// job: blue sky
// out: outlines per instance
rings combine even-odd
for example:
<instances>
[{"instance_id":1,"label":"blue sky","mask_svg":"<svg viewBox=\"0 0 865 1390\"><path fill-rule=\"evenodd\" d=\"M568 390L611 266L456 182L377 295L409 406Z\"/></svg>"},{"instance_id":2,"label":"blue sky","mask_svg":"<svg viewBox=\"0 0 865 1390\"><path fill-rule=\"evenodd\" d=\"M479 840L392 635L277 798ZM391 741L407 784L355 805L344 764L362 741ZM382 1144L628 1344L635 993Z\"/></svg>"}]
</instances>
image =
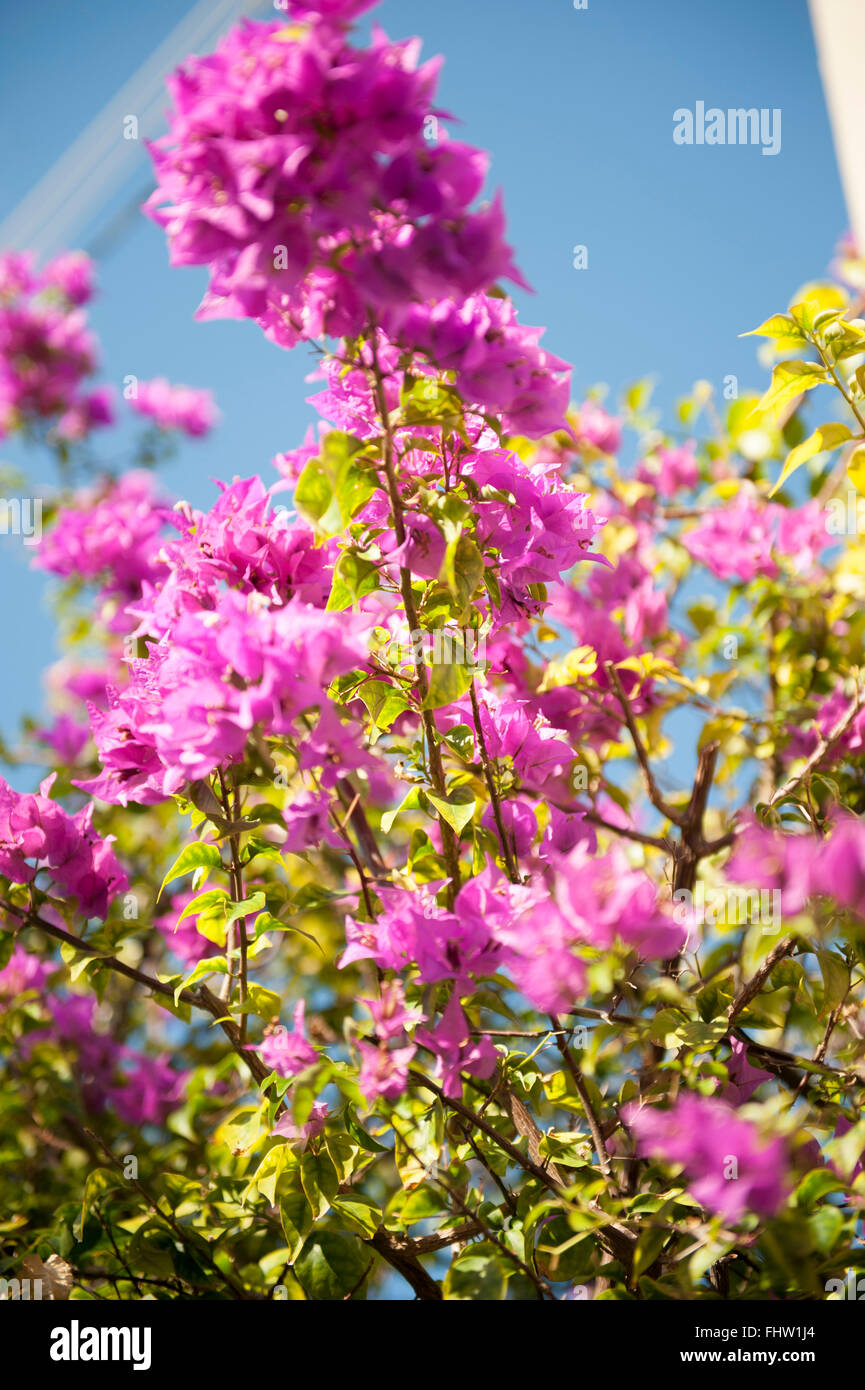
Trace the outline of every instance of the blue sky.
<instances>
[{"instance_id":1,"label":"blue sky","mask_svg":"<svg viewBox=\"0 0 865 1390\"><path fill-rule=\"evenodd\" d=\"M798 285L822 273L847 223L805 0L661 0L590 0L584 11L563 0L386 0L374 14L392 37L421 34L426 54L444 53L441 104L463 118L455 134L492 151L491 186L504 188L512 243L535 294L516 296L525 322L548 325L547 345L574 364L575 398L596 382L609 382L613 400L624 384L648 373L658 378L656 401L667 408L701 376L718 385L732 372L744 387L763 383L753 340L737 336L786 303ZM311 360L302 348L288 354L272 345L249 323L198 324L192 318L205 280L202 271L171 271L161 230L140 216L114 244L102 265L92 320L103 346L103 378L119 387L125 374L156 375L215 390L225 420L211 441L186 444L165 477L169 488L201 505L214 494L209 479L258 472L270 480L272 455L299 442L315 413L304 403ZM150 0L147 5L107 5L104 0L52 0L33 7L0 0L4 40L0 54L1 220L190 8L191 0ZM12 735L21 713L40 707L41 670L56 655L42 577L27 570L28 555L17 538L0 538L0 580L4 587L6 672L0 691L0 732ZM781 108L783 145L774 158L751 146L677 146L672 139L674 110L701 102L716 107ZM27 463L35 496L51 471L33 456ZM573 269L575 245L588 247L588 269ZM144 161L125 196L149 183ZM0 460L21 462L15 447L0 443Z\"/></svg>"}]
</instances>

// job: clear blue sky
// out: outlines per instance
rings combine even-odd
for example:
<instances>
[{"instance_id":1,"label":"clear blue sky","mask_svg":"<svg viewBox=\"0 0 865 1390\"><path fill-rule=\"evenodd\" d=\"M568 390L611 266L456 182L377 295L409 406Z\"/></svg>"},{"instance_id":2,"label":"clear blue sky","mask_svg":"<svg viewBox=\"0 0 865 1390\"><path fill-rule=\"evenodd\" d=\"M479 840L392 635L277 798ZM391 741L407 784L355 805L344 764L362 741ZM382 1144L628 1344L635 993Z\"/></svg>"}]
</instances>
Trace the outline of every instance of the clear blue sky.
<instances>
[{"instance_id":1,"label":"clear blue sky","mask_svg":"<svg viewBox=\"0 0 865 1390\"><path fill-rule=\"evenodd\" d=\"M492 152L491 185L504 188L512 241L535 296L518 296L524 321L548 325L548 346L575 364L575 395L604 380L615 392L640 375L658 377L658 403L668 406L700 376L719 384L733 372L743 387L762 383L753 341L736 336L782 305L802 282L823 272L846 220L805 0L591 0L585 12L565 0L386 0L374 14L393 38L421 34L425 53L446 55L440 98L464 123L458 135ZM158 375L215 390L225 421L211 441L186 445L165 482L200 505L213 494L207 479L259 472L269 479L272 454L297 444L315 413L304 402L310 360L301 348L290 355L269 344L251 323L197 324L192 317L205 280L201 271L170 271L162 233L143 217L134 221L103 263L92 321L102 341L105 380ZM189 9L193 0L150 0L142 6L95 0L50 0L35 6L0 0L3 40L0 50L0 218L5 216ZM41 576L28 573L19 541L0 537L0 577L5 593L5 675L0 691L0 730L10 736L20 714L40 705L40 671L55 655ZM775 158L750 147L679 147L672 141L673 111L701 100L708 106L782 109L782 149ZM588 246L589 269L576 272L571 262L575 243ZM35 457L30 466L36 495L47 470ZM14 448L0 443L0 460L19 460Z\"/></svg>"}]
</instances>

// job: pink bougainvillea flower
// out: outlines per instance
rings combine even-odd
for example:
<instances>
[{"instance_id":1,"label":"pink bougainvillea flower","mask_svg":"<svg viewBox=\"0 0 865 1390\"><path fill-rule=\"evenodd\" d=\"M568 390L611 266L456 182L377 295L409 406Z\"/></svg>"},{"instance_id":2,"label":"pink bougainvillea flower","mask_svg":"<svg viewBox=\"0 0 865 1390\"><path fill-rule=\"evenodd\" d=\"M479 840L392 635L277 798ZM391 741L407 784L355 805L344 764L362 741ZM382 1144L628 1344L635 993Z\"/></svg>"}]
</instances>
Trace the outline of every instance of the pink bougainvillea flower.
<instances>
[{"instance_id":1,"label":"pink bougainvillea flower","mask_svg":"<svg viewBox=\"0 0 865 1390\"><path fill-rule=\"evenodd\" d=\"M622 432L621 421L611 415L597 402L588 398L578 409L574 428L578 442L587 444L605 454L611 455L616 454L621 444Z\"/></svg>"},{"instance_id":2,"label":"pink bougainvillea flower","mask_svg":"<svg viewBox=\"0 0 865 1390\"><path fill-rule=\"evenodd\" d=\"M286 1077L292 1077L317 1060L319 1054L316 1049L305 1037L305 1001L300 1001L295 1008L293 1018L293 1028L289 1030L280 1026L269 1033L254 1049L258 1051L266 1065Z\"/></svg>"},{"instance_id":3,"label":"pink bougainvillea flower","mask_svg":"<svg viewBox=\"0 0 865 1390\"><path fill-rule=\"evenodd\" d=\"M331 798L325 791L305 791L298 796L282 811L288 832L283 847L285 851L300 854L307 850L327 845L336 849L345 849L345 842L340 837L333 824L330 813Z\"/></svg>"},{"instance_id":4,"label":"pink bougainvillea flower","mask_svg":"<svg viewBox=\"0 0 865 1390\"><path fill-rule=\"evenodd\" d=\"M361 1041L357 1044L361 1059L358 1083L361 1091L370 1105L380 1098L390 1102L397 1100L406 1090L408 1082L408 1069L416 1051L414 1045L390 1049Z\"/></svg>"},{"instance_id":5,"label":"pink bougainvillea flower","mask_svg":"<svg viewBox=\"0 0 865 1390\"><path fill-rule=\"evenodd\" d=\"M461 1075L463 1071L480 1078L490 1077L497 1066L498 1053L488 1037L473 1038L467 1019L456 994L452 994L440 1021L433 1030L417 1029L415 1036L418 1043L433 1053L436 1058L435 1074L446 1097L462 1097L463 1084Z\"/></svg>"},{"instance_id":6,"label":"pink bougainvillea flower","mask_svg":"<svg viewBox=\"0 0 865 1390\"><path fill-rule=\"evenodd\" d=\"M128 1123L137 1126L148 1124L161 1125L182 1099L185 1075L174 1070L166 1059L149 1057L132 1053L128 1067L122 1069L123 1084L110 1087L106 1092L106 1099L117 1114Z\"/></svg>"},{"instance_id":7,"label":"pink bougainvillea flower","mask_svg":"<svg viewBox=\"0 0 865 1390\"><path fill-rule=\"evenodd\" d=\"M818 843L810 875L811 891L834 899L836 903L849 909L861 917L865 917L865 823L857 816L845 813L835 816L830 836Z\"/></svg>"},{"instance_id":8,"label":"pink bougainvillea flower","mask_svg":"<svg viewBox=\"0 0 865 1390\"><path fill-rule=\"evenodd\" d=\"M40 276L40 285L44 288L57 289L71 304L78 305L86 303L92 297L94 285L94 270L92 261L85 253L78 251L69 251L57 256L44 267Z\"/></svg>"},{"instance_id":9,"label":"pink bougainvillea flower","mask_svg":"<svg viewBox=\"0 0 865 1390\"><path fill-rule=\"evenodd\" d=\"M406 1006L403 984L397 979L381 983L379 999L364 999L360 1001L369 1010L374 1023L376 1036L383 1041L402 1036L407 1028L423 1020L424 1014L420 1008Z\"/></svg>"},{"instance_id":10,"label":"pink bougainvillea flower","mask_svg":"<svg viewBox=\"0 0 865 1390\"><path fill-rule=\"evenodd\" d=\"M782 912L792 915L801 911L812 892L812 871L821 847L814 836L806 834L786 834L761 825L752 817L743 817L742 829L735 842L733 852L725 868L726 878L759 889L780 890Z\"/></svg>"},{"instance_id":11,"label":"pink bougainvillea flower","mask_svg":"<svg viewBox=\"0 0 865 1390\"><path fill-rule=\"evenodd\" d=\"M93 804L88 804L72 816L48 796L54 779L54 774L43 782L37 794L18 794L0 777L0 872L13 882L30 884L41 870L46 872L54 890L75 900L79 910L85 917L104 918L113 898L128 889L128 881L111 848L114 837L103 838L92 829Z\"/></svg>"},{"instance_id":12,"label":"pink bougainvillea flower","mask_svg":"<svg viewBox=\"0 0 865 1390\"><path fill-rule=\"evenodd\" d=\"M86 380L96 369L97 350L82 307L92 294L92 265L84 253L66 253L47 265L41 274L35 271L31 254L10 253L0 256L0 438L17 431L52 426L60 438L80 440L95 427L111 422L110 392L85 389Z\"/></svg>"},{"instance_id":13,"label":"pink bougainvillea flower","mask_svg":"<svg viewBox=\"0 0 865 1390\"><path fill-rule=\"evenodd\" d=\"M787 1196L787 1153L781 1138L765 1140L753 1124L739 1117L734 1109L720 1100L684 1093L670 1110L632 1102L622 1113L637 1139L638 1153L684 1167L689 1191L704 1206L736 1224L748 1210L767 1217L776 1214Z\"/></svg>"},{"instance_id":14,"label":"pink bougainvillea flower","mask_svg":"<svg viewBox=\"0 0 865 1390\"><path fill-rule=\"evenodd\" d=\"M754 490L743 485L730 503L713 505L697 525L682 534L682 543L692 556L720 579L737 579L743 583L749 583L759 575L772 579L780 573L772 552L775 518L765 501L759 499Z\"/></svg>"},{"instance_id":15,"label":"pink bougainvillea flower","mask_svg":"<svg viewBox=\"0 0 865 1390\"><path fill-rule=\"evenodd\" d=\"M734 1037L731 1041L731 1056L727 1064L727 1068L730 1079L729 1084L723 1087L721 1093L723 1099L736 1106L746 1103L751 1097L754 1091L765 1081L772 1080L772 1073L756 1067L749 1061L747 1043Z\"/></svg>"},{"instance_id":16,"label":"pink bougainvillea flower","mask_svg":"<svg viewBox=\"0 0 865 1390\"><path fill-rule=\"evenodd\" d=\"M68 713L62 713L56 717L52 725L35 730L35 737L53 749L62 764L68 766L74 764L90 737L89 726L81 723Z\"/></svg>"},{"instance_id":17,"label":"pink bougainvillea flower","mask_svg":"<svg viewBox=\"0 0 865 1390\"><path fill-rule=\"evenodd\" d=\"M254 591L246 595L230 588L205 603L190 602L145 659L129 661L129 684L111 692L109 710L90 709L92 731L104 769L98 777L74 784L106 801L124 805L131 799L148 805L167 798L188 782L206 777L218 766L241 759L254 726L303 739L294 721L313 706L326 706L326 688L337 675L355 669L367 656L370 620L362 614L327 613L296 600L276 606ZM301 767L327 765L336 779L334 752L347 752L354 767L365 758L347 738L336 715L320 718L315 730L305 740ZM317 742L313 759L309 746L314 738Z\"/></svg>"},{"instance_id":18,"label":"pink bougainvillea flower","mask_svg":"<svg viewBox=\"0 0 865 1390\"><path fill-rule=\"evenodd\" d=\"M617 939L634 948L646 959L665 959L674 957L683 949L687 939L687 927L676 921L670 908L660 902L656 885L643 870L630 868L625 851L617 844L604 856L593 856L585 843L580 843L566 856L556 860L555 898L559 908L570 921L577 937L594 946L607 949Z\"/></svg>"},{"instance_id":19,"label":"pink bougainvillea flower","mask_svg":"<svg viewBox=\"0 0 865 1390\"><path fill-rule=\"evenodd\" d=\"M129 406L141 415L150 416L162 430L177 430L193 437L199 437L209 433L218 420L218 413L211 392L182 385L173 385L162 377L139 383L135 395L129 397Z\"/></svg>"},{"instance_id":20,"label":"pink bougainvillea flower","mask_svg":"<svg viewBox=\"0 0 865 1390\"><path fill-rule=\"evenodd\" d=\"M650 483L662 497L669 497L681 489L693 489L699 481L699 473L695 455L695 444L690 441L685 444L673 449L661 446L638 466L636 476L642 482Z\"/></svg>"},{"instance_id":21,"label":"pink bougainvillea flower","mask_svg":"<svg viewBox=\"0 0 865 1390\"><path fill-rule=\"evenodd\" d=\"M501 804L500 813L504 831L505 841L508 847L512 848L517 857L521 858L529 852L538 830L536 815L530 805L522 799L506 800ZM482 818L482 824L499 838L499 832L494 809L491 803L486 809Z\"/></svg>"},{"instance_id":22,"label":"pink bougainvillea flower","mask_svg":"<svg viewBox=\"0 0 865 1390\"><path fill-rule=\"evenodd\" d=\"M327 1104L323 1102L314 1102L309 1117L304 1123L299 1124L295 1121L290 1109L285 1110L275 1124L271 1133L295 1142L307 1143L311 1139L316 1138L323 1130L327 1119L331 1113Z\"/></svg>"},{"instance_id":23,"label":"pink bougainvillea flower","mask_svg":"<svg viewBox=\"0 0 865 1390\"><path fill-rule=\"evenodd\" d=\"M0 1000L9 1001L30 990L41 992L51 971L50 966L43 962L36 956L28 952L20 945L16 944L7 963L0 971Z\"/></svg>"},{"instance_id":24,"label":"pink bougainvillea flower","mask_svg":"<svg viewBox=\"0 0 865 1390\"><path fill-rule=\"evenodd\" d=\"M151 473L135 469L118 480L106 479L75 494L71 504L60 510L50 530L44 534L33 562L36 567L65 578L94 581L101 585L101 600L124 604L140 595L143 583L155 583L167 575L167 567L160 554L165 526L172 518L171 506L158 492ZM120 622L127 630L132 624Z\"/></svg>"}]
</instances>

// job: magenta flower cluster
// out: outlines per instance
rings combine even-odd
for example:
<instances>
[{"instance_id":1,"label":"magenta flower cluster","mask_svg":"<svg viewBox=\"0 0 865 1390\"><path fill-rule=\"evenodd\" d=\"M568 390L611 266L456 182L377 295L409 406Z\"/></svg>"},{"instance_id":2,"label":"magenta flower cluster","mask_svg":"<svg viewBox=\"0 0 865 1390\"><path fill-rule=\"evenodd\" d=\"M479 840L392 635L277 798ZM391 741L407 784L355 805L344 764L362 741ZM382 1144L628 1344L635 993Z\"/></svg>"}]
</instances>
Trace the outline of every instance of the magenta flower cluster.
<instances>
[{"instance_id":1,"label":"magenta flower cluster","mask_svg":"<svg viewBox=\"0 0 865 1390\"><path fill-rule=\"evenodd\" d=\"M481 150L447 139L435 101L438 62L418 63L418 43L390 43L378 29L369 48L355 49L333 17L304 6L307 28L286 33L278 20L234 29L207 60L190 59L172 80L174 103L169 134L151 148L159 184L146 209L167 230L173 265L207 264L211 280L199 317L252 317L277 343L289 348L303 339L358 338L375 323L400 349L423 355L441 371L452 372L467 401L502 414L512 431L538 436L562 425L568 397L568 367L538 347L539 330L519 327L512 305L484 293L503 277L523 283L505 240L501 202L472 207L484 184L487 160ZM343 6L341 20L357 10Z\"/></svg>"},{"instance_id":2,"label":"magenta flower cluster","mask_svg":"<svg viewBox=\"0 0 865 1390\"><path fill-rule=\"evenodd\" d=\"M822 839L807 833L792 834L760 825L753 819L746 823L738 838L725 872L732 881L758 888L779 891L782 911L789 916L802 911L811 897L826 897L860 917L865 916L865 824L855 815L845 813L837 816L828 837Z\"/></svg>"},{"instance_id":3,"label":"magenta flower cluster","mask_svg":"<svg viewBox=\"0 0 865 1390\"><path fill-rule=\"evenodd\" d=\"M130 407L142 415L152 418L162 431L177 430L193 437L199 437L209 433L217 421L218 415L211 391L171 384L166 378L160 377L149 381L139 382L135 393L128 398Z\"/></svg>"},{"instance_id":4,"label":"magenta flower cluster","mask_svg":"<svg viewBox=\"0 0 865 1390\"><path fill-rule=\"evenodd\" d=\"M50 424L63 440L82 439L92 428L109 423L113 417L108 389L85 390L85 381L96 369L96 348L82 307L92 295L92 269L88 258L80 253L66 253L36 272L32 255L9 253L0 256L0 439L14 431Z\"/></svg>"},{"instance_id":5,"label":"magenta flower cluster","mask_svg":"<svg viewBox=\"0 0 865 1390\"><path fill-rule=\"evenodd\" d=\"M737 1115L727 1104L714 1098L685 1093L669 1111L633 1103L622 1112L637 1140L637 1152L685 1168L690 1192L704 1206L736 1224L748 1210L770 1217L779 1209L788 1192L786 1151L782 1139L763 1140L754 1124Z\"/></svg>"},{"instance_id":6,"label":"magenta flower cluster","mask_svg":"<svg viewBox=\"0 0 865 1390\"><path fill-rule=\"evenodd\" d=\"M47 1042L64 1052L73 1051L75 1083L89 1109L97 1113L109 1109L134 1128L144 1124L161 1125L182 1097L184 1074L175 1070L165 1058L153 1058L98 1031L96 1024L96 999L46 988L53 968L16 945L6 966L0 970L0 1002L8 1004L30 995L38 995L49 1018L49 1027L30 1030L21 1038L21 1053L28 1056L39 1043Z\"/></svg>"},{"instance_id":7,"label":"magenta flower cluster","mask_svg":"<svg viewBox=\"0 0 865 1390\"><path fill-rule=\"evenodd\" d=\"M72 815L49 797L54 778L53 774L42 783L37 794L20 794L0 778L0 872L13 883L24 884L33 883L40 872L44 872L52 890L64 899L73 899L84 918L105 918L113 898L128 889L128 881L111 848L112 837L103 838L92 828L93 806L91 802Z\"/></svg>"}]
</instances>

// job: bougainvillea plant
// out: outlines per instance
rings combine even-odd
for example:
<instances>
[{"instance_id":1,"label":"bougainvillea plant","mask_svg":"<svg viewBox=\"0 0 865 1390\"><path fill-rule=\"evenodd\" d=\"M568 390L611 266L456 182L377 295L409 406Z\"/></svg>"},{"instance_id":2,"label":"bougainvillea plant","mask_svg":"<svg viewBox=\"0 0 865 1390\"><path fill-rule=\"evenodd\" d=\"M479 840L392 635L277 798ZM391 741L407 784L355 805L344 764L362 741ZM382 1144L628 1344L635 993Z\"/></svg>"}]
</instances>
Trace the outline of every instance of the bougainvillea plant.
<instances>
[{"instance_id":1,"label":"bougainvillea plant","mask_svg":"<svg viewBox=\"0 0 865 1390\"><path fill-rule=\"evenodd\" d=\"M569 368L518 318L505 286L521 284L499 199L484 203L485 154L452 139L435 94L438 63L376 29L363 47L350 26L371 0L288 0L285 17L241 24L206 58L191 58L172 79L169 133L151 149L157 184L145 210L164 230L173 264L208 267L200 318L252 318L278 348L316 351L320 426L256 474L225 481L204 513L164 495L151 466L172 430L205 437L217 418L208 392L142 382L128 404L152 422L126 472L99 470L88 450L113 413L105 391L84 388L96 358L84 321L92 268L75 254L44 268L17 254L0 261L0 424L91 470L83 488L64 473L33 562L54 577L68 653L49 675L51 717L29 720L0 787L1 1276L41 1278L47 1296L80 1299L791 1299L837 1297L847 1271L862 1269L865 1025L865 690L861 668L865 564L857 497L865 488L865 333L862 264L849 247L835 282L811 283L764 325L770 390L721 402L700 382L664 431L641 383L611 412L598 394L571 406ZM45 765L39 791L22 790L16 762Z\"/></svg>"}]
</instances>

